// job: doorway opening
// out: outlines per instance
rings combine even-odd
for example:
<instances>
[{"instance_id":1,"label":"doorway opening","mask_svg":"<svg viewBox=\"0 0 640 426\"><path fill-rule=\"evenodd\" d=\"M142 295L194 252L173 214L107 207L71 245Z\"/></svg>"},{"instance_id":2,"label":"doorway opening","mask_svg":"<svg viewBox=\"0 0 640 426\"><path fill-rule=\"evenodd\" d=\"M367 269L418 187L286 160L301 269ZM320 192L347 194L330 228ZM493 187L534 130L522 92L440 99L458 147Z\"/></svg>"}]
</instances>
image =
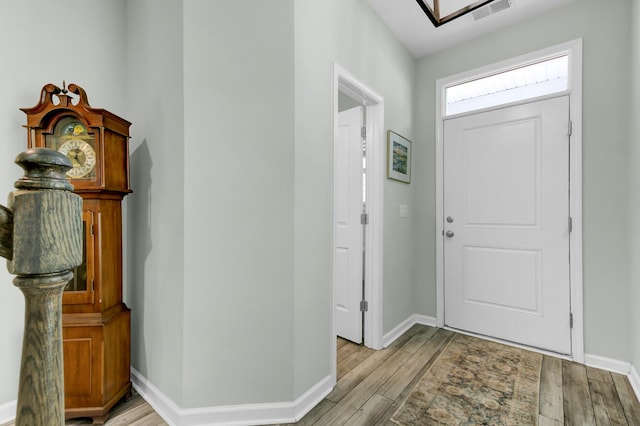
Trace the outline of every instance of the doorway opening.
<instances>
[{"instance_id":1,"label":"doorway opening","mask_svg":"<svg viewBox=\"0 0 640 426\"><path fill-rule=\"evenodd\" d=\"M334 141L333 216L334 247L333 260L334 327L337 336L357 344L363 344L364 340L366 301L365 281L366 273L366 246L367 224L366 185L367 174L366 163L366 109L345 93L339 91L338 108L338 128L337 137Z\"/></svg>"},{"instance_id":2,"label":"doorway opening","mask_svg":"<svg viewBox=\"0 0 640 426\"><path fill-rule=\"evenodd\" d=\"M332 248L331 316L330 337L332 379L335 383L337 369L336 360L337 350L338 322L345 320L338 317L337 301L343 306L348 298L343 287L336 289L336 275L347 276L349 269L359 282L352 282L357 297L350 296L352 307L341 306L343 310L351 310L356 325L351 324L355 336L354 341L359 341L371 349L382 349L382 263L384 156L385 152L383 122L384 102L383 98L339 65L334 63L333 100L333 148L332 221L333 225ZM359 180L360 184L356 184L351 191L339 183L348 169L349 157L347 147L338 143L348 130L341 126L341 114L350 112L355 117L360 117L362 124L351 137L356 144L350 155L354 180ZM352 246L359 256L348 257L341 232L335 224L339 221L355 225L350 234L355 236ZM346 211L351 211L351 220L345 220ZM349 209L343 206L351 200ZM353 306L354 299L357 305L354 313Z\"/></svg>"},{"instance_id":3,"label":"doorway opening","mask_svg":"<svg viewBox=\"0 0 640 426\"><path fill-rule=\"evenodd\" d=\"M458 226L466 226L461 221L465 217L449 218L445 212L446 161L445 156L445 122L482 113L489 113L566 95L569 100L570 119L562 131L570 137L568 159L569 166L568 205L568 216L565 221L569 240L568 290L570 305L567 321L570 325L571 355L572 359L578 362L584 362L583 315L582 295L583 291L582 270L582 118L581 110L582 99L582 40L579 39L477 69L441 79L436 82L436 237L437 326L445 327L445 264L446 244L452 242L459 234L447 229L453 219ZM538 63L543 63L554 58L565 58L568 63L568 73L562 89L548 92L529 93L523 98L491 105L476 105L476 98L462 102L474 106L466 111L453 111L445 102L448 89L491 76L497 75ZM502 96L499 91L494 94L489 94L485 99L497 98ZM474 321L483 322L486 318L478 317ZM469 244L467 252L474 248ZM470 301L477 305L478 301Z\"/></svg>"}]
</instances>

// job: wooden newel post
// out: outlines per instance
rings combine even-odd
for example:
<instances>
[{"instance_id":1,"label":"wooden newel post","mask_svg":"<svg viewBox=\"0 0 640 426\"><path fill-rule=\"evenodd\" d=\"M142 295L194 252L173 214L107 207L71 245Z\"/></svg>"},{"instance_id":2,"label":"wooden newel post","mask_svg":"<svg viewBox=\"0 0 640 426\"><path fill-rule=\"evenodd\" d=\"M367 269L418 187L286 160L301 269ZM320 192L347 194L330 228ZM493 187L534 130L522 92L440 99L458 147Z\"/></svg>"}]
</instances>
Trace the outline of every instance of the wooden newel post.
<instances>
[{"instance_id":1,"label":"wooden newel post","mask_svg":"<svg viewBox=\"0 0 640 426\"><path fill-rule=\"evenodd\" d=\"M82 199L71 191L73 187L66 178L66 172L73 166L67 157L55 151L36 147L21 154L15 160L25 171L25 175L15 183L16 190L9 195L8 209L0 206L0 255L8 259L7 265L10 273L17 275L13 282L25 295L25 321L17 409L16 426L48 426L64 424L64 381L61 308L64 288L73 275L72 270L82 263Z\"/></svg>"}]
</instances>

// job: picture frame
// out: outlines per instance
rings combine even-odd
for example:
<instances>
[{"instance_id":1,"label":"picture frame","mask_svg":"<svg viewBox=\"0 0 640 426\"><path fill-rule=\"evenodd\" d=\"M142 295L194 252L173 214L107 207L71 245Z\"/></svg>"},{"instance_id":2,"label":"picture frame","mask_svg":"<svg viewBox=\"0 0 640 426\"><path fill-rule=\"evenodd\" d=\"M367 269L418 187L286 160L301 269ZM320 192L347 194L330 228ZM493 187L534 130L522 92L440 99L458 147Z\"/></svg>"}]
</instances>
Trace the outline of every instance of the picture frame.
<instances>
[{"instance_id":1,"label":"picture frame","mask_svg":"<svg viewBox=\"0 0 640 426\"><path fill-rule=\"evenodd\" d=\"M409 184L411 181L411 141L396 133L391 130L388 130L387 135L387 145L388 150L387 155L387 178Z\"/></svg>"}]
</instances>

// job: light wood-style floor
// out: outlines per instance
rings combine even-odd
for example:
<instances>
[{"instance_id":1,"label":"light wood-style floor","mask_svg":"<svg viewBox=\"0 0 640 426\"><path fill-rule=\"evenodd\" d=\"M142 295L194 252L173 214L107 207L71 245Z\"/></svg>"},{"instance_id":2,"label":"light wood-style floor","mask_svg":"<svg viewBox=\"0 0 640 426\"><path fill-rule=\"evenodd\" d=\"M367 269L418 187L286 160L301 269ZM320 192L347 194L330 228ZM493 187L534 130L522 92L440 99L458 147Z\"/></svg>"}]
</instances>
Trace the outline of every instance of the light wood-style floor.
<instances>
[{"instance_id":1,"label":"light wood-style floor","mask_svg":"<svg viewBox=\"0 0 640 426\"><path fill-rule=\"evenodd\" d=\"M391 417L429 367L433 364L454 334L452 331L417 325L409 330L388 347L378 352L339 338L338 343L337 385L329 395L295 425L333 426L338 425L391 426ZM626 377L621 375L544 355L541 374L539 417L539 426L558 425L617 425L640 426L640 405ZM106 425L111 426L140 425L151 426L167 425L140 396L134 393L134 398L116 405ZM88 418L67 421L67 425L92 424Z\"/></svg>"},{"instance_id":2,"label":"light wood-style floor","mask_svg":"<svg viewBox=\"0 0 640 426\"><path fill-rule=\"evenodd\" d=\"M309 425L326 426L343 425L390 426L394 424L388 421L455 334L451 331L416 325L385 349L377 352L338 338L338 383L332 392L295 425ZM538 418L540 426L555 425L619 425L640 426L640 405L626 377L557 358L544 355L541 374L540 397Z\"/></svg>"},{"instance_id":3,"label":"light wood-style floor","mask_svg":"<svg viewBox=\"0 0 640 426\"><path fill-rule=\"evenodd\" d=\"M105 425L114 426L158 426L167 424L139 394L133 392L132 398L127 401L122 401L115 405L110 413L110 417L105 423ZM91 419L85 418L78 418L65 421L65 425L92 425ZM0 426L14 426L14 421Z\"/></svg>"}]
</instances>

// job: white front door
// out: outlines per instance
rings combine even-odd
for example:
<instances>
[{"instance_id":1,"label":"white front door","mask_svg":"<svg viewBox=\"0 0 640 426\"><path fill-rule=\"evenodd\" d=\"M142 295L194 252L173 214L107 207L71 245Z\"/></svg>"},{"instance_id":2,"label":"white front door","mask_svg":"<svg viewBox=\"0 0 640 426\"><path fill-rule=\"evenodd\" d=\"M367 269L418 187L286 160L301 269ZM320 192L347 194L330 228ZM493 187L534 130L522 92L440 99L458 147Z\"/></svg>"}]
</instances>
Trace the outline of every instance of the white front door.
<instances>
[{"instance_id":1,"label":"white front door","mask_svg":"<svg viewBox=\"0 0 640 426\"><path fill-rule=\"evenodd\" d=\"M334 243L333 264L334 322L337 335L357 343L362 343L362 313L360 309L360 302L363 298L363 227L361 223L361 215L363 211L363 149L361 131L363 124L363 107L358 107L339 113L338 137L336 139L334 149Z\"/></svg>"},{"instance_id":2,"label":"white front door","mask_svg":"<svg viewBox=\"0 0 640 426\"><path fill-rule=\"evenodd\" d=\"M446 120L444 126L444 234L445 324L452 327L565 354L571 354L569 251L569 98L565 96Z\"/></svg>"}]
</instances>

